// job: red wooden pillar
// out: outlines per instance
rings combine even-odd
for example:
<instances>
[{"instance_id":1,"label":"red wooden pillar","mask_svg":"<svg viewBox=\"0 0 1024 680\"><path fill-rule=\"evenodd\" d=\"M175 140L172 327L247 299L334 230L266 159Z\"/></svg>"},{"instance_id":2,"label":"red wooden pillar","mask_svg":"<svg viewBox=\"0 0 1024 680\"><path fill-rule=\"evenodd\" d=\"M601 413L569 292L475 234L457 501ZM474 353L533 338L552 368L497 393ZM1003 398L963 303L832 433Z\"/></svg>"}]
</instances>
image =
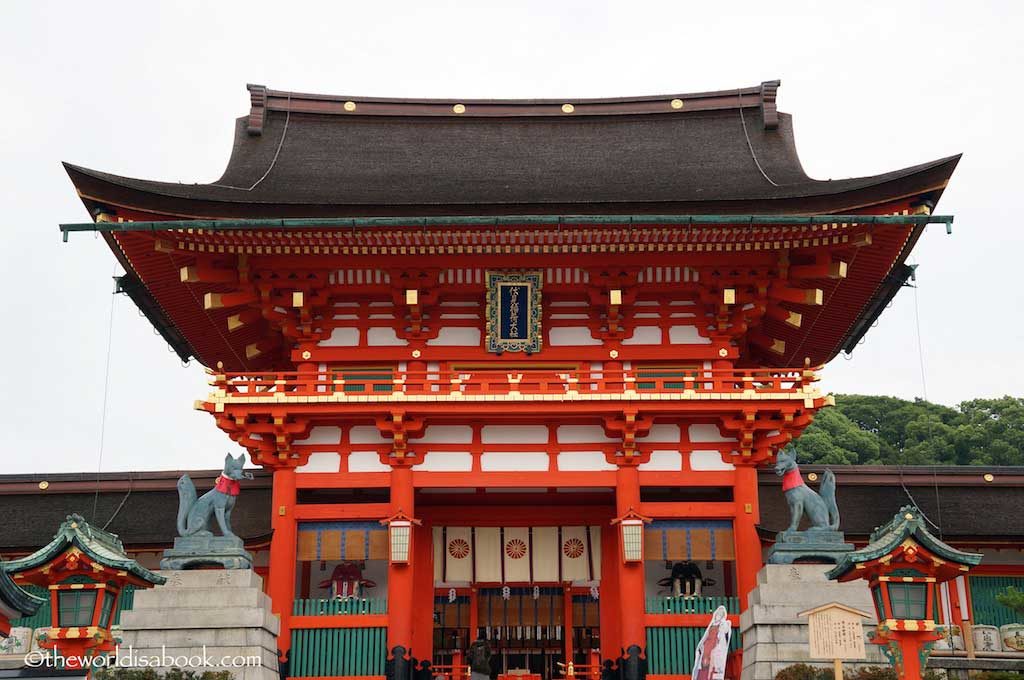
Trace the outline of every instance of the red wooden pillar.
<instances>
[{"instance_id":1,"label":"red wooden pillar","mask_svg":"<svg viewBox=\"0 0 1024 680\"><path fill-rule=\"evenodd\" d=\"M286 654L290 648L290 621L295 593L296 572L297 526L295 518L296 490L296 474L294 468L277 468L273 472L272 511L272 526L273 532L270 549L269 580L267 591L272 601L272 611L278 615L280 620L280 632L278 638L278 646L282 654Z\"/></svg>"},{"instance_id":2,"label":"red wooden pillar","mask_svg":"<svg viewBox=\"0 0 1024 680\"><path fill-rule=\"evenodd\" d=\"M602 551L601 556L602 576L599 588L600 651L606 660L615 660L622 646L620 631L620 592L618 583L619 570L616 566L621 560L619 529L615 526L607 526L602 531Z\"/></svg>"},{"instance_id":3,"label":"red wooden pillar","mask_svg":"<svg viewBox=\"0 0 1024 680\"><path fill-rule=\"evenodd\" d=\"M646 635L644 622L645 606L645 586L643 561L627 563L623 560L621 529L616 525L613 530L617 533L616 544L620 547L616 552L616 562L619 586L620 624L621 648L628 652L630 647L636 645L641 650L645 649ZM631 465L620 465L617 470L616 503L617 513L620 518L631 511L638 512L640 507L640 488L638 467Z\"/></svg>"},{"instance_id":4,"label":"red wooden pillar","mask_svg":"<svg viewBox=\"0 0 1024 680\"><path fill-rule=\"evenodd\" d=\"M388 641L387 645L389 657L400 646L404 654L411 653L413 638L413 617L414 569L417 556L415 545L408 564L389 563L387 592L388 596ZM390 474L391 488L390 508L393 515L401 513L409 517L414 517L414 492L411 467L402 464L393 466ZM400 673L396 673L396 677L405 677Z\"/></svg>"},{"instance_id":5,"label":"red wooden pillar","mask_svg":"<svg viewBox=\"0 0 1024 680\"><path fill-rule=\"evenodd\" d=\"M736 551L736 572L737 586L741 612L747 608L749 594L756 587L757 575L762 566L762 552L760 539L755 526L759 523L758 482L757 467L750 465L737 466L734 495L736 510L734 522L734 536Z\"/></svg>"},{"instance_id":6,"label":"red wooden pillar","mask_svg":"<svg viewBox=\"0 0 1024 680\"><path fill-rule=\"evenodd\" d=\"M573 627L574 629L572 586L571 582L567 582L563 584L563 607L564 611L563 615L564 637L564 648L566 671L569 663L572 663L574 652Z\"/></svg>"},{"instance_id":7,"label":"red wooden pillar","mask_svg":"<svg viewBox=\"0 0 1024 680\"><path fill-rule=\"evenodd\" d=\"M433 660L433 631L434 595L433 551L432 530L430 526L413 526L413 561L415 568L413 572L414 598L412 629L413 627L412 647L420 660Z\"/></svg>"}]
</instances>

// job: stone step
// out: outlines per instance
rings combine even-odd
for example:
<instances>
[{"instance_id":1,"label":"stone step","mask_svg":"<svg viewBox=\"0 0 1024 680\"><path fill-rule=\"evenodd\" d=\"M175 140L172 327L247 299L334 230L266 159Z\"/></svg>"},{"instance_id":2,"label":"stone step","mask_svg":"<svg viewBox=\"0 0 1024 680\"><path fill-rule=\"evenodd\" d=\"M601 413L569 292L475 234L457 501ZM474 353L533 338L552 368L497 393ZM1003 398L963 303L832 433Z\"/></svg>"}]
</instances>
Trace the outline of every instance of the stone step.
<instances>
[{"instance_id":1,"label":"stone step","mask_svg":"<svg viewBox=\"0 0 1024 680\"><path fill-rule=\"evenodd\" d=\"M200 647L205 644L221 647L232 646L258 646L272 650L276 650L276 637L264 628L239 628L209 629L195 628L193 629L137 629L122 632L123 643L138 648L159 648L162 644L171 647Z\"/></svg>"},{"instance_id":2,"label":"stone step","mask_svg":"<svg viewBox=\"0 0 1024 680\"><path fill-rule=\"evenodd\" d=\"M187 588L192 587L212 587L223 588L248 587L263 588L263 580L254 570L248 569L196 569L192 570L160 570L155 572L169 579L165 587Z\"/></svg>"},{"instance_id":3,"label":"stone step","mask_svg":"<svg viewBox=\"0 0 1024 680\"><path fill-rule=\"evenodd\" d=\"M776 584L762 584L750 592L749 604L758 604L791 601L795 600L804 603L808 603L808 608L829 602L839 602L866 611L864 607L874 610L870 592L865 582L835 583L826 582L812 585ZM823 597L832 598L823 602Z\"/></svg>"},{"instance_id":4,"label":"stone step","mask_svg":"<svg viewBox=\"0 0 1024 680\"><path fill-rule=\"evenodd\" d=\"M218 607L270 607L270 599L261 589L249 586L224 588L215 586L203 587L170 587L166 585L147 590L138 591L135 595L133 610L152 609L201 608L216 602Z\"/></svg>"},{"instance_id":5,"label":"stone step","mask_svg":"<svg viewBox=\"0 0 1024 680\"><path fill-rule=\"evenodd\" d=\"M251 607L220 607L212 602L210 607L204 608L152 609L131 610L122 612L121 624L124 631L153 629L158 630L189 629L202 628L208 629L221 628L264 628L277 636L280 629L279 618L268 610Z\"/></svg>"}]
</instances>

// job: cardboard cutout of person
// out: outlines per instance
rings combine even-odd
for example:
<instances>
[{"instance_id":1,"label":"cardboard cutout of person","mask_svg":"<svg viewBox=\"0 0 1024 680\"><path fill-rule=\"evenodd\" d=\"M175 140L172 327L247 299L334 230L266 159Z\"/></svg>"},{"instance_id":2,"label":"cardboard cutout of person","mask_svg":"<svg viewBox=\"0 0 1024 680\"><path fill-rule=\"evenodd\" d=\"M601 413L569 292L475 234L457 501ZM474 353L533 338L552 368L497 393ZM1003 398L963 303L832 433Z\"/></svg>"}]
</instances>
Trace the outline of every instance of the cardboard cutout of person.
<instances>
[{"instance_id":1,"label":"cardboard cutout of person","mask_svg":"<svg viewBox=\"0 0 1024 680\"><path fill-rule=\"evenodd\" d=\"M691 674L693 680L724 680L731 635L731 626L725 607L719 606L713 613L712 619L697 646L694 664Z\"/></svg>"}]
</instances>

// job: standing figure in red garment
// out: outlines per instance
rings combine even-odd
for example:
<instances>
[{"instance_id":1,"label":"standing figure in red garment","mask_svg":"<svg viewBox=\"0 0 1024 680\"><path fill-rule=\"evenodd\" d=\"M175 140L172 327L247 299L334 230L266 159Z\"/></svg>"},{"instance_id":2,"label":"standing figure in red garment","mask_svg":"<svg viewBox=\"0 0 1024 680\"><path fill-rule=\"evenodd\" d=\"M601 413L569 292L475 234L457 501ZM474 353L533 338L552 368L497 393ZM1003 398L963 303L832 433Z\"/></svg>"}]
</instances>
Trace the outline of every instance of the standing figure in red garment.
<instances>
[{"instance_id":1,"label":"standing figure in red garment","mask_svg":"<svg viewBox=\"0 0 1024 680\"><path fill-rule=\"evenodd\" d=\"M731 626L725 607L719 606L714 612L711 621L697 646L692 674L692 680L723 680L725 676L725 671L731 636Z\"/></svg>"}]
</instances>

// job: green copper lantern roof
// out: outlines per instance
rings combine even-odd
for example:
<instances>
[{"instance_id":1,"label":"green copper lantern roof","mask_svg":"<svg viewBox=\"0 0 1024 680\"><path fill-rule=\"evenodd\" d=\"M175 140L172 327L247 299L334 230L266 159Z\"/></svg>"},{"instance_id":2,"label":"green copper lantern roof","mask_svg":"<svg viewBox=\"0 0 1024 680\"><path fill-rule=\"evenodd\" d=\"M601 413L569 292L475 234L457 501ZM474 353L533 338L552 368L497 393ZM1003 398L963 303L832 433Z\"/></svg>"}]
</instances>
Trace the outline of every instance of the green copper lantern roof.
<instances>
[{"instance_id":1,"label":"green copper lantern roof","mask_svg":"<svg viewBox=\"0 0 1024 680\"><path fill-rule=\"evenodd\" d=\"M94 561L111 569L122 570L142 580L155 585L162 585L167 579L145 568L126 554L122 543L118 536L90 525L79 514L70 514L61 525L54 538L45 546L28 556L2 564L2 570L8 574L14 574L39 567L50 562L71 547L76 547Z\"/></svg>"},{"instance_id":2,"label":"green copper lantern roof","mask_svg":"<svg viewBox=\"0 0 1024 680\"><path fill-rule=\"evenodd\" d=\"M982 560L982 554L962 552L948 545L933 535L928 529L925 518L917 507L908 505L901 508L897 514L886 524L878 528L871 534L869 542L864 548L847 553L839 563L825 575L834 581L854 568L858 564L878 559L892 552L908 539L912 539L922 546L942 559L961 565L977 566Z\"/></svg>"},{"instance_id":3,"label":"green copper lantern roof","mask_svg":"<svg viewBox=\"0 0 1024 680\"><path fill-rule=\"evenodd\" d=\"M7 609L23 617L31 616L46 602L45 598L39 597L19 587L11 578L4 569L0 567L0 611Z\"/></svg>"}]
</instances>

